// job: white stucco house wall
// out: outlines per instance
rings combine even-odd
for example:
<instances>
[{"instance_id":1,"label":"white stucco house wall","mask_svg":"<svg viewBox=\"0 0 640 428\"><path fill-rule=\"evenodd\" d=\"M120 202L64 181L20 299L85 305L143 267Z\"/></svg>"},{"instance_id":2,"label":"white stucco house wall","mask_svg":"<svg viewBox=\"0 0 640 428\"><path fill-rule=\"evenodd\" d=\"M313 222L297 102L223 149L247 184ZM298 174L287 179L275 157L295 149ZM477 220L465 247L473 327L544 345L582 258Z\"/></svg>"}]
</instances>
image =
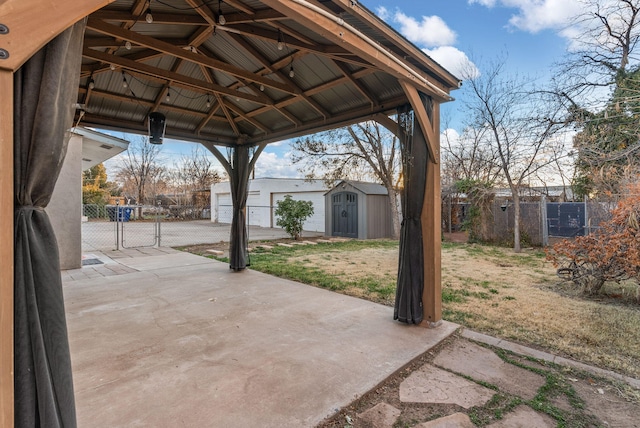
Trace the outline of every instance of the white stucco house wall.
<instances>
[{"instance_id":1,"label":"white stucco house wall","mask_svg":"<svg viewBox=\"0 0 640 428\"><path fill-rule=\"evenodd\" d=\"M259 178L249 181L249 192L247 202L247 211L248 221L250 225L273 228L277 227L275 212L277 202L284 199L285 195L291 195L294 200L304 200L313 202L314 214L303 225L304 230L325 233L325 200L324 195L328 189L322 180L308 181L301 179L273 178ZM219 223L231 223L232 213L232 205L229 182L221 182L211 186L211 221Z\"/></svg>"},{"instance_id":2,"label":"white stucco house wall","mask_svg":"<svg viewBox=\"0 0 640 428\"><path fill-rule=\"evenodd\" d=\"M62 270L80 268L82 264L82 240L81 233L82 211L82 172L128 149L128 141L89 129L80 127L75 127L69 131L69 140L65 158L50 201L46 209L56 236L60 258L60 266Z\"/></svg>"}]
</instances>

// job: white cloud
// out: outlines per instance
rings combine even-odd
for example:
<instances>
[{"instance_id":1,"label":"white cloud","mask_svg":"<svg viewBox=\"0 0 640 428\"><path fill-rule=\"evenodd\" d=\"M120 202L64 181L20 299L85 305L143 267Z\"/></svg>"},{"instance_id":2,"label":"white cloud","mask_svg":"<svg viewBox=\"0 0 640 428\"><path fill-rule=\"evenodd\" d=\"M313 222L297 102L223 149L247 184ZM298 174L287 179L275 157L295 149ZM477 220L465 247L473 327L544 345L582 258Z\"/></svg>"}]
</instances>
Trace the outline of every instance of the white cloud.
<instances>
[{"instance_id":1,"label":"white cloud","mask_svg":"<svg viewBox=\"0 0 640 428\"><path fill-rule=\"evenodd\" d=\"M290 139L284 139L286 140L276 141L278 142L269 143L269 147L280 147L288 145L293 141Z\"/></svg>"},{"instance_id":2,"label":"white cloud","mask_svg":"<svg viewBox=\"0 0 640 428\"><path fill-rule=\"evenodd\" d=\"M385 21L389 20L390 16L390 13L387 8L383 6L379 6L376 10L377 15L383 20Z\"/></svg>"},{"instance_id":3,"label":"white cloud","mask_svg":"<svg viewBox=\"0 0 640 428\"><path fill-rule=\"evenodd\" d=\"M423 49L424 52L455 76L464 80L477 78L480 74L480 72L476 66L468 57L464 52L452 46L445 46L432 49Z\"/></svg>"},{"instance_id":4,"label":"white cloud","mask_svg":"<svg viewBox=\"0 0 640 428\"><path fill-rule=\"evenodd\" d=\"M445 141L448 140L453 145L457 144L458 143L460 139L460 135L458 131L452 128L448 128L441 132L441 141Z\"/></svg>"},{"instance_id":5,"label":"white cloud","mask_svg":"<svg viewBox=\"0 0 640 428\"><path fill-rule=\"evenodd\" d=\"M256 177L283 178L301 178L301 174L297 170L296 166L292 165L289 152L284 153L281 158L277 153L271 152L263 151L257 160L255 169Z\"/></svg>"},{"instance_id":6,"label":"white cloud","mask_svg":"<svg viewBox=\"0 0 640 428\"><path fill-rule=\"evenodd\" d=\"M468 0L468 4L478 4L490 8L499 5L506 8L514 9L517 11L509 20L508 24L512 27L526 32L535 33L547 29L557 30L568 25L573 18L583 11L583 6L579 0Z\"/></svg>"},{"instance_id":7,"label":"white cloud","mask_svg":"<svg viewBox=\"0 0 640 428\"><path fill-rule=\"evenodd\" d=\"M400 25L400 32L410 41L417 44L428 47L438 47L455 44L456 39L456 33L448 27L442 18L435 16L422 16L421 22L407 15L400 11L396 11L392 20Z\"/></svg>"},{"instance_id":8,"label":"white cloud","mask_svg":"<svg viewBox=\"0 0 640 428\"><path fill-rule=\"evenodd\" d=\"M393 13L384 7L378 7L376 11L380 18L398 25L399 32L410 41L421 47L423 51L455 76L460 77L465 75L474 77L479 75L479 71L464 52L453 46L457 38L456 34L440 16L422 16L420 21L413 17L407 15L398 9Z\"/></svg>"},{"instance_id":9,"label":"white cloud","mask_svg":"<svg viewBox=\"0 0 640 428\"><path fill-rule=\"evenodd\" d=\"M509 21L510 25L516 28L533 33L548 29L558 29L565 26L570 23L571 19L578 15L582 10L582 6L577 0L546 0L542 1L510 0L506 1L502 0L507 4L511 3L519 9L519 13L511 17Z\"/></svg>"},{"instance_id":10,"label":"white cloud","mask_svg":"<svg viewBox=\"0 0 640 428\"><path fill-rule=\"evenodd\" d=\"M469 0L468 4L472 4L476 3L490 8L495 6L496 2L496 0Z\"/></svg>"}]
</instances>

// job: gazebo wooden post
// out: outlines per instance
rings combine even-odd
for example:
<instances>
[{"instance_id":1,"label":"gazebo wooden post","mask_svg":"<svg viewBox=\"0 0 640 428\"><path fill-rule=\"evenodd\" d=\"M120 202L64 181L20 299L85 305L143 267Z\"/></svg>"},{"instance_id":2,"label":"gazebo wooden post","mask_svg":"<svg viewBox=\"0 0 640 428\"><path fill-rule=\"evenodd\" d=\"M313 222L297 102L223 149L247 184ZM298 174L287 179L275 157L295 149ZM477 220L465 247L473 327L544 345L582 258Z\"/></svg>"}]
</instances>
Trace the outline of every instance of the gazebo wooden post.
<instances>
[{"instance_id":1,"label":"gazebo wooden post","mask_svg":"<svg viewBox=\"0 0 640 428\"><path fill-rule=\"evenodd\" d=\"M0 271L0 343L2 344L0 352L0 427L10 427L14 425L13 334L13 294L14 290L13 249L13 219L14 215L13 162L13 71L0 69L0 259L3 267Z\"/></svg>"},{"instance_id":2,"label":"gazebo wooden post","mask_svg":"<svg viewBox=\"0 0 640 428\"><path fill-rule=\"evenodd\" d=\"M420 129L415 129L414 132L423 132L428 150L428 155L426 173L426 185L421 218L423 238L424 268L424 284L422 300L423 304L423 318L422 325L429 327L437 327L442 320L441 283L441 209L440 158L440 110L438 101L431 98L428 111L416 87L406 82L401 82L405 93L411 104Z\"/></svg>"},{"instance_id":3,"label":"gazebo wooden post","mask_svg":"<svg viewBox=\"0 0 640 428\"><path fill-rule=\"evenodd\" d=\"M428 327L435 327L441 324L442 316L441 269L441 183L439 159L434 159L429 156L427 163L426 188L421 219L423 234L424 265L423 316L423 324ZM440 109L439 103L433 102L432 126L434 131L431 137L436 141L431 141L439 156L440 145L439 136L439 119Z\"/></svg>"},{"instance_id":4,"label":"gazebo wooden post","mask_svg":"<svg viewBox=\"0 0 640 428\"><path fill-rule=\"evenodd\" d=\"M6 0L0 3L0 23L6 27L7 31L0 35L1 46L4 51L4 56L0 61L0 259L3 267L0 271L0 357L0 426L13 427L15 418L14 403L14 307L14 201L13 128L14 124L13 95L13 73L44 45L74 23L114 0L85 0L81 2L74 0ZM43 9L47 13L37 13Z\"/></svg>"}]
</instances>

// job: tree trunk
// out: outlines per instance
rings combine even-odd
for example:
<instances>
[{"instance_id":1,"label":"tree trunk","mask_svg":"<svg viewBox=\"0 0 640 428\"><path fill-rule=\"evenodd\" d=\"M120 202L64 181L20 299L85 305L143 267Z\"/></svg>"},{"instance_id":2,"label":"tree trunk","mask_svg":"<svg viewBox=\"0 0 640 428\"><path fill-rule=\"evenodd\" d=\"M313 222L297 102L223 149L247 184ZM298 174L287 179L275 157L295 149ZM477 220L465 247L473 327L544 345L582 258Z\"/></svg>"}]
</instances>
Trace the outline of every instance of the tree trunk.
<instances>
[{"instance_id":1,"label":"tree trunk","mask_svg":"<svg viewBox=\"0 0 640 428\"><path fill-rule=\"evenodd\" d=\"M138 198L137 202L138 206L138 219L143 219L142 213L143 207L142 209L144 193L144 189L143 187L139 187L138 192Z\"/></svg>"},{"instance_id":2,"label":"tree trunk","mask_svg":"<svg viewBox=\"0 0 640 428\"><path fill-rule=\"evenodd\" d=\"M513 199L514 201L514 252L519 253L521 252L520 235L520 201L519 194L517 189L513 190L512 188Z\"/></svg>"},{"instance_id":3,"label":"tree trunk","mask_svg":"<svg viewBox=\"0 0 640 428\"><path fill-rule=\"evenodd\" d=\"M392 233L391 238L396 240L400 238L401 223L400 220L400 211L398 205L398 194L395 188L391 187L387 188L389 199L389 203L392 220Z\"/></svg>"}]
</instances>

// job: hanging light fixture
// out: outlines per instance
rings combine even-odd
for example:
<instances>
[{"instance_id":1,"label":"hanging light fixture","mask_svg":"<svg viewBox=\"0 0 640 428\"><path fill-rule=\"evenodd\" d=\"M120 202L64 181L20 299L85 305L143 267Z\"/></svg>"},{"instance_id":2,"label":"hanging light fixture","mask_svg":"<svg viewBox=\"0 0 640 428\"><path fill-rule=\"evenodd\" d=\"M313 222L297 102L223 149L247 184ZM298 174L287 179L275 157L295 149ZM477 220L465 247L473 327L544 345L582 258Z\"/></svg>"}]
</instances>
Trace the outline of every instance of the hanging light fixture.
<instances>
[{"instance_id":1,"label":"hanging light fixture","mask_svg":"<svg viewBox=\"0 0 640 428\"><path fill-rule=\"evenodd\" d=\"M280 29L278 29L277 48L280 52L281 51L284 49L284 42L283 35Z\"/></svg>"},{"instance_id":2,"label":"hanging light fixture","mask_svg":"<svg viewBox=\"0 0 640 428\"><path fill-rule=\"evenodd\" d=\"M112 63L111 65L110 63L110 69L111 71L115 71L116 69L116 65Z\"/></svg>"},{"instance_id":3,"label":"hanging light fixture","mask_svg":"<svg viewBox=\"0 0 640 428\"><path fill-rule=\"evenodd\" d=\"M151 10L150 3L151 5L151 0L149 0L148 6L146 11L145 14L145 18L146 22L150 24L153 23L153 16Z\"/></svg>"},{"instance_id":4,"label":"hanging light fixture","mask_svg":"<svg viewBox=\"0 0 640 428\"><path fill-rule=\"evenodd\" d=\"M130 41L127 40L125 43L125 48L126 50L130 50L132 49L132 45Z\"/></svg>"},{"instance_id":5,"label":"hanging light fixture","mask_svg":"<svg viewBox=\"0 0 640 428\"><path fill-rule=\"evenodd\" d=\"M158 145L162 144L166 128L166 118L164 114L157 112L153 112L149 114L148 122L149 138L149 143Z\"/></svg>"},{"instance_id":6,"label":"hanging light fixture","mask_svg":"<svg viewBox=\"0 0 640 428\"><path fill-rule=\"evenodd\" d=\"M88 84L88 88L91 90L93 90L95 87L95 82L92 76L91 76Z\"/></svg>"},{"instance_id":7,"label":"hanging light fixture","mask_svg":"<svg viewBox=\"0 0 640 428\"><path fill-rule=\"evenodd\" d=\"M290 65L289 77L292 78L295 76L295 72L293 66L293 60L292 58Z\"/></svg>"},{"instance_id":8,"label":"hanging light fixture","mask_svg":"<svg viewBox=\"0 0 640 428\"><path fill-rule=\"evenodd\" d=\"M206 107L209 108L211 107L211 104L209 95L207 95L207 98Z\"/></svg>"},{"instance_id":9,"label":"hanging light fixture","mask_svg":"<svg viewBox=\"0 0 640 428\"><path fill-rule=\"evenodd\" d=\"M222 0L218 0L218 21L219 25L224 26L226 23L226 19L222 13L221 8L221 6Z\"/></svg>"},{"instance_id":10,"label":"hanging light fixture","mask_svg":"<svg viewBox=\"0 0 640 428\"><path fill-rule=\"evenodd\" d=\"M167 91L166 97L165 99L168 104L171 100L170 93L170 88L168 88Z\"/></svg>"},{"instance_id":11,"label":"hanging light fixture","mask_svg":"<svg viewBox=\"0 0 640 428\"><path fill-rule=\"evenodd\" d=\"M262 93L265 89L265 88L264 84L261 84L259 88L261 92L262 90Z\"/></svg>"},{"instance_id":12,"label":"hanging light fixture","mask_svg":"<svg viewBox=\"0 0 640 428\"><path fill-rule=\"evenodd\" d=\"M124 70L122 72L123 87L126 88L128 88L128 82L127 82Z\"/></svg>"}]
</instances>

